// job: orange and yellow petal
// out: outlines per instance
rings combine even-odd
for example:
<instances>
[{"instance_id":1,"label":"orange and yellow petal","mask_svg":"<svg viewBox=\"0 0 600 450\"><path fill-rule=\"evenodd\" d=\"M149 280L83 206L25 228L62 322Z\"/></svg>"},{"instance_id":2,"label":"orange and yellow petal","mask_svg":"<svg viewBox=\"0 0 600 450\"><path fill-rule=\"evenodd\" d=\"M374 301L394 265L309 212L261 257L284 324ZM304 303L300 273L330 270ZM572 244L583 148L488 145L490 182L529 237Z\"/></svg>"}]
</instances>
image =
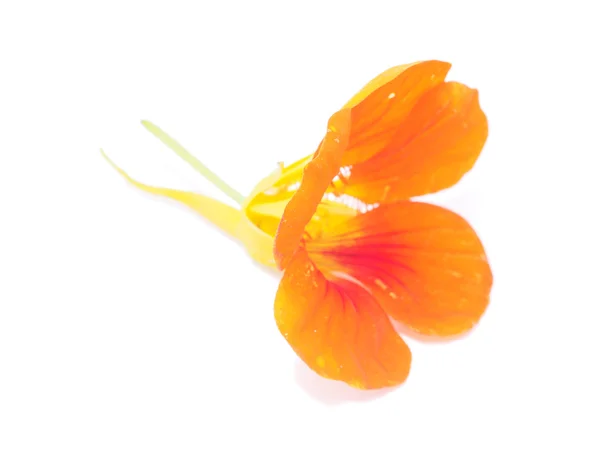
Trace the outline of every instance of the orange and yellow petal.
<instances>
[{"instance_id":1,"label":"orange and yellow petal","mask_svg":"<svg viewBox=\"0 0 600 450\"><path fill-rule=\"evenodd\" d=\"M349 146L343 157L343 165L352 165L366 161L378 153L387 149L392 139L402 124L410 114L413 107L425 93L442 83L450 68L450 64L439 61L425 61L417 63L391 68L380 75L370 82L354 97L343 108L352 108L352 128L349 138Z\"/></svg>"},{"instance_id":2,"label":"orange and yellow petal","mask_svg":"<svg viewBox=\"0 0 600 450\"><path fill-rule=\"evenodd\" d=\"M406 379L410 370L411 358L410 350L394 329L387 315L375 300L364 289L341 280L335 283L327 280L309 258L305 248L300 248L290 260L279 287L275 302L275 317L279 330L300 358L314 371L324 377L345 382L357 388L372 389L398 385Z\"/></svg>"},{"instance_id":3,"label":"orange and yellow petal","mask_svg":"<svg viewBox=\"0 0 600 450\"><path fill-rule=\"evenodd\" d=\"M487 120L479 104L477 91L459 83L449 82L440 84L423 94L403 121L397 124L397 130L385 149L364 162L351 166L351 174L347 177L344 193L355 197L367 203L389 203L439 191L455 184L473 167L482 150L488 135Z\"/></svg>"},{"instance_id":4,"label":"orange and yellow petal","mask_svg":"<svg viewBox=\"0 0 600 450\"><path fill-rule=\"evenodd\" d=\"M460 334L472 328L479 320L486 309L493 280L484 249L475 232L462 217L438 206L422 203L405 201L383 206L349 219L317 240L307 242L306 246L311 259L328 278L334 280L342 273L343 279L350 278L367 287L379 304L390 316L420 333L428 335L449 336Z\"/></svg>"},{"instance_id":5,"label":"orange and yellow petal","mask_svg":"<svg viewBox=\"0 0 600 450\"><path fill-rule=\"evenodd\" d=\"M274 251L276 261L280 269L284 269L299 246L303 236L305 228L314 215L322 199L324 193L339 170L342 156L348 144L348 138L351 119L351 110L342 109L330 118L326 135L312 159L304 166L301 184L286 206L275 236Z\"/></svg>"},{"instance_id":6,"label":"orange and yellow petal","mask_svg":"<svg viewBox=\"0 0 600 450\"><path fill-rule=\"evenodd\" d=\"M347 143L340 165L345 166L358 164L367 160L388 148L392 139L398 131L399 127L410 114L417 101L427 92L442 83L450 67L449 63L438 61L425 61L394 67L387 70L373 79L334 115L350 117L350 123L342 132ZM302 178L303 171L314 156L310 155L284 168L278 180L253 197L248 205L287 202L295 193ZM333 122L340 119L332 117ZM338 174L336 170L334 176Z\"/></svg>"},{"instance_id":7,"label":"orange and yellow petal","mask_svg":"<svg viewBox=\"0 0 600 450\"><path fill-rule=\"evenodd\" d=\"M315 193L325 187L323 193L352 197L368 205L389 203L435 192L450 187L472 168L480 154L488 135L487 119L480 106L477 91L459 83L444 81L451 64L439 61L425 61L392 68L384 72L371 81L340 110L332 116L329 123L345 123L337 128L335 143L330 129L315 155L304 158L284 169L276 182L255 196L248 206L250 211L257 205L271 205L280 209L290 201L298 203L294 198L300 189L300 196L305 198L307 191ZM315 158L320 166L317 182L305 183L307 169L315 172ZM334 156L328 160L316 156L321 152ZM299 241L297 229L295 240L290 249ZM307 221L305 215L301 214L302 221Z\"/></svg>"}]
</instances>

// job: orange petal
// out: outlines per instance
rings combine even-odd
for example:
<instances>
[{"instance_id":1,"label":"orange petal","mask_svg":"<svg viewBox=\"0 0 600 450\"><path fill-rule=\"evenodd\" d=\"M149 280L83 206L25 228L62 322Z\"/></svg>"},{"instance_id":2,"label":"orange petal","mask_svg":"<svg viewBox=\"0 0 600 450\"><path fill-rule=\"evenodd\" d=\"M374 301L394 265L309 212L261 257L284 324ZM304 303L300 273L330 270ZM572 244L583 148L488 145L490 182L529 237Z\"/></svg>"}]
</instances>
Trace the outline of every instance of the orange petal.
<instances>
[{"instance_id":1,"label":"orange petal","mask_svg":"<svg viewBox=\"0 0 600 450\"><path fill-rule=\"evenodd\" d=\"M308 242L307 247L310 257L321 271L330 278L342 273L347 277L353 278L367 287L388 314L418 332L429 335L448 336L459 334L468 330L476 324L486 309L492 284L492 276L483 247L475 232L463 218L443 208L429 204L404 201L383 206L350 219L318 240Z\"/></svg>"},{"instance_id":2,"label":"orange petal","mask_svg":"<svg viewBox=\"0 0 600 450\"><path fill-rule=\"evenodd\" d=\"M330 118L327 133L319 148L309 163L304 168L301 185L288 203L285 209L275 237L274 249L275 259L279 268L284 269L299 245L306 226L315 213L324 193L339 170L343 153L346 148L351 119L351 110L343 109Z\"/></svg>"},{"instance_id":3,"label":"orange petal","mask_svg":"<svg viewBox=\"0 0 600 450\"><path fill-rule=\"evenodd\" d=\"M422 63L418 62L396 66L386 70L371 80L356 94L345 104L343 108L352 108L368 97L371 93L395 79L410 67Z\"/></svg>"},{"instance_id":4,"label":"orange petal","mask_svg":"<svg viewBox=\"0 0 600 450\"><path fill-rule=\"evenodd\" d=\"M460 180L462 176L472 168L482 150L488 134L487 120L479 105L477 91L459 83L450 82L439 85L423 95L402 123L397 123L397 131L384 151L380 152L367 161L354 165L348 178L345 193L356 197L367 203L388 203L434 192L450 187ZM379 125L373 125L373 132L379 132Z\"/></svg>"},{"instance_id":5,"label":"orange petal","mask_svg":"<svg viewBox=\"0 0 600 450\"><path fill-rule=\"evenodd\" d=\"M295 254L289 263L279 287L275 302L275 318L280 331L301 359L313 370L324 377L345 382L357 388L371 389L397 385L405 380L409 372L411 360L410 350L394 329L388 317L378 304L367 292L355 285L349 286L347 282L334 283L327 281L310 260L305 249L301 248Z\"/></svg>"},{"instance_id":6,"label":"orange petal","mask_svg":"<svg viewBox=\"0 0 600 450\"><path fill-rule=\"evenodd\" d=\"M426 61L392 68L378 76L363 88L345 107L352 107L352 129L348 151L344 154L343 165L350 165L365 161L381 151L386 149L389 143L421 96L431 89L443 82L451 64L438 61Z\"/></svg>"}]
</instances>

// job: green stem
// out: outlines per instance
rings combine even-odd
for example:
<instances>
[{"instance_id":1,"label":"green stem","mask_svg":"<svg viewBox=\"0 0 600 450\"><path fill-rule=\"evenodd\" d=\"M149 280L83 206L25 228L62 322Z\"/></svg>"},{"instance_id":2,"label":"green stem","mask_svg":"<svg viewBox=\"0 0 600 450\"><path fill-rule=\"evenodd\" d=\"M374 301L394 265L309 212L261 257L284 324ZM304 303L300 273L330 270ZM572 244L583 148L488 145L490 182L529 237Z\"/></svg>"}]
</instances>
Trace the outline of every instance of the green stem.
<instances>
[{"instance_id":1,"label":"green stem","mask_svg":"<svg viewBox=\"0 0 600 450\"><path fill-rule=\"evenodd\" d=\"M213 172L190 153L174 139L157 126L150 122L143 120L141 123L145 128L166 145L204 177L218 188L225 194L241 206L244 201L244 196L227 184Z\"/></svg>"}]
</instances>

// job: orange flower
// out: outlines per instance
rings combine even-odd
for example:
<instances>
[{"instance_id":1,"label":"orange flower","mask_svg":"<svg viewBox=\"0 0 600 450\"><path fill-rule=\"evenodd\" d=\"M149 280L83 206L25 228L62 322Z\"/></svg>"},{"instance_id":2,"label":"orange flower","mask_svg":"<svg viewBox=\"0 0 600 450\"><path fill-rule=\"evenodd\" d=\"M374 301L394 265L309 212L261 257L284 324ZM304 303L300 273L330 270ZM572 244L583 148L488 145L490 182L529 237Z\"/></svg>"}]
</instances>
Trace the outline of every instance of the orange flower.
<instances>
[{"instance_id":1,"label":"orange flower","mask_svg":"<svg viewBox=\"0 0 600 450\"><path fill-rule=\"evenodd\" d=\"M301 184L286 207L275 238L275 259L284 273L275 301L275 314L278 327L298 355L318 374L362 388L377 388L401 384L408 375L411 362L410 350L396 332L390 317L423 334L445 336L457 335L473 327L487 307L492 278L483 248L476 234L464 219L441 207L410 201L410 197L431 193L452 186L472 167L481 151L487 136L487 121L479 106L477 92L461 84L443 81L451 65L441 62L429 61L388 70L374 80L330 119L328 131L313 159L306 165ZM322 198L329 194L341 199L348 195L360 201L365 212L321 225L315 213Z\"/></svg>"},{"instance_id":2,"label":"orange flower","mask_svg":"<svg viewBox=\"0 0 600 450\"><path fill-rule=\"evenodd\" d=\"M135 181L117 168L127 179L143 190L172 198L187 204L244 244L256 261L285 270L275 300L275 318L281 333L304 362L320 375L366 389L400 385L408 376L412 354L393 326L394 320L424 335L451 336L465 332L477 323L487 306L493 278L478 236L463 218L441 207L414 201L410 198L452 187L474 165L487 138L487 119L479 107L477 91L458 83L444 81L451 65L437 61L428 61L391 68L371 81L339 111L331 117L326 134L315 154L286 167L280 166L274 173L263 179L246 199L207 169L163 131L146 121L143 125L240 205L240 210L198 194L148 186Z\"/></svg>"}]
</instances>

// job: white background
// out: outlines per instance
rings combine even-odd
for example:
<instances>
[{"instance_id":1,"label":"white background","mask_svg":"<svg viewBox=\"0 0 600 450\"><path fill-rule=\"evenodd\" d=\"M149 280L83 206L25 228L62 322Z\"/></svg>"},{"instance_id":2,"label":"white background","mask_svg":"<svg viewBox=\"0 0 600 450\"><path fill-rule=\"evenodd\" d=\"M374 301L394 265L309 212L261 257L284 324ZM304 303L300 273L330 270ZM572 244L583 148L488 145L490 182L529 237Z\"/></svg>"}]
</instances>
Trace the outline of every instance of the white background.
<instances>
[{"instance_id":1,"label":"white background","mask_svg":"<svg viewBox=\"0 0 600 450\"><path fill-rule=\"evenodd\" d=\"M354 448L451 449L600 448L598 236L598 163L599 141L598 24L593 2L477 1L294 1L83 2L2 0L0 6L0 449L187 449L250 448L311 449ZM479 163L459 185L432 198L470 219L486 246L496 278L491 305L479 327L468 338L448 344L409 341L414 363L408 382L392 392L365 393L318 377L304 367L277 331L271 310L279 278L253 264L243 249L183 207L135 191L100 158L100 146L134 177L153 184L220 195L141 127L140 118L155 121L236 188L246 193L280 161L290 162L315 150L329 117L369 79L391 66L426 59L440 59L454 63L449 78L478 88L491 133Z\"/></svg>"}]
</instances>

